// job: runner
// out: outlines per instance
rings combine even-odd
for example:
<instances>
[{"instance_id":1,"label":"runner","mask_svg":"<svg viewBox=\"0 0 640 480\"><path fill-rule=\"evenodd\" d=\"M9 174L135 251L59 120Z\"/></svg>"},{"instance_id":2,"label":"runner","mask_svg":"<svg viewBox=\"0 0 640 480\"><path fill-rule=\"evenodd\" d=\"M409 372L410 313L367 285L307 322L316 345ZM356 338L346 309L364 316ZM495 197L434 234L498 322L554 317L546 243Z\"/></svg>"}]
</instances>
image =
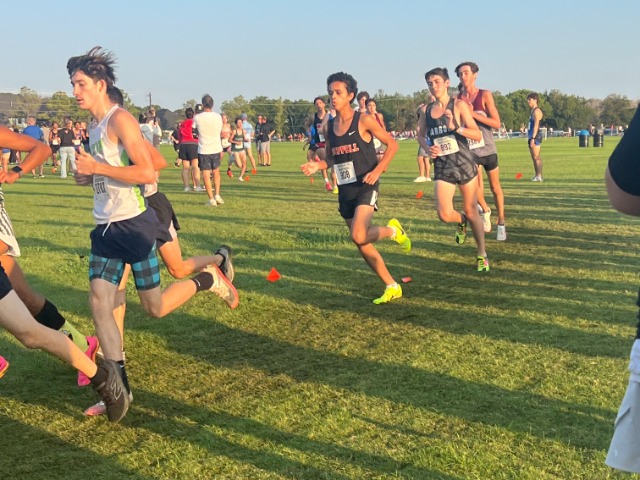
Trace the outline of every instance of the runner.
<instances>
[{"instance_id":1,"label":"runner","mask_svg":"<svg viewBox=\"0 0 640 480\"><path fill-rule=\"evenodd\" d=\"M244 175L246 171L246 153L244 143L246 133L242 126L243 124L242 117L235 118L235 125L231 132L229 140L231 144L231 156L236 165L240 168L240 174L238 179L240 182L244 182Z\"/></svg>"},{"instance_id":2,"label":"runner","mask_svg":"<svg viewBox=\"0 0 640 480\"><path fill-rule=\"evenodd\" d=\"M27 347L45 350L71 365L86 376L105 403L110 422L117 422L125 416L128 408L128 400L124 394L124 385L119 373L119 366L114 362L107 360L99 367L69 338L62 333L46 327L36 321L13 288L5 271L0 264L0 325ZM0 171L0 183L13 183L23 176L23 171L30 171L43 163L52 154L49 147L26 136L15 133L4 127L0 127L0 144L8 148L28 153L22 163L8 171L4 170ZM0 357L0 378L7 371L9 364L4 358Z\"/></svg>"},{"instance_id":3,"label":"runner","mask_svg":"<svg viewBox=\"0 0 640 480\"><path fill-rule=\"evenodd\" d=\"M458 226L455 239L458 244L465 243L467 222L470 222L477 247L477 271L486 272L490 269L485 247L483 224L477 208L477 167L467 142L468 138L479 142L483 137L471 114L471 110L467 103L450 97L448 91L450 84L447 68L434 68L424 75L431 94L437 99L425 107L421 113L418 131L418 141L434 160L434 175L436 200L439 219L444 223L457 222ZM464 212L456 212L453 208L453 199L457 185L463 197Z\"/></svg>"},{"instance_id":4,"label":"runner","mask_svg":"<svg viewBox=\"0 0 640 480\"><path fill-rule=\"evenodd\" d=\"M332 105L336 111L336 117L328 122L328 134L326 146L328 155L326 161L308 162L301 167L307 177L323 168L334 167L338 178L339 192L339 211L350 231L352 241L356 244L364 260L385 284L386 288L382 296L373 300L373 304L381 304L402 297L402 288L391 276L381 256L374 246L375 242L385 238L391 238L402 246L403 250L408 253L411 248L411 243L397 219L391 219L386 227L372 226L370 224L377 205L379 186L379 177L386 170L398 149L398 144L376 121L371 115L363 115L359 112L355 112L351 105L357 93L357 83L351 75L341 72L328 76L327 85ZM388 147L381 161L377 161L372 140L375 136Z\"/></svg>"},{"instance_id":5,"label":"runner","mask_svg":"<svg viewBox=\"0 0 640 480\"><path fill-rule=\"evenodd\" d=\"M491 211L486 202L484 195L482 172L482 167L486 170L494 200L498 212L497 241L505 241L507 237L505 225L504 197L499 178L499 169L497 149L492 129L501 129L500 116L495 104L491 91L480 89L475 85L479 68L474 62L463 62L457 66L455 71L462 84L462 89L457 98L467 102L471 107L473 117L481 131L483 137L480 142L470 141L468 143L478 165L478 201L483 219L485 233L489 233L492 229L491 220Z\"/></svg>"},{"instance_id":6,"label":"runner","mask_svg":"<svg viewBox=\"0 0 640 480\"><path fill-rule=\"evenodd\" d=\"M93 184L95 229L91 233L91 253L89 261L90 301L95 326L105 359L118 362L126 392L127 408L131 392L128 383L122 351L122 341L114 315L117 291L127 263L131 265L142 307L153 317L160 317L172 312L200 291L224 292L229 297L233 297L235 290L216 265L210 265L191 279L173 283L164 290L160 290L160 276L155 244L158 237L158 220L155 212L147 207L139 185L155 183L156 175L151 156L135 120L128 112L109 100L107 89L115 84L114 61L113 55L97 46L84 55L71 58L66 65L73 87L73 93L81 109L90 112L94 119L90 132L90 154L81 150L77 155L77 169L76 182L81 185ZM237 294L228 304L232 309L238 305ZM127 158L128 164L121 160Z\"/></svg>"}]
</instances>

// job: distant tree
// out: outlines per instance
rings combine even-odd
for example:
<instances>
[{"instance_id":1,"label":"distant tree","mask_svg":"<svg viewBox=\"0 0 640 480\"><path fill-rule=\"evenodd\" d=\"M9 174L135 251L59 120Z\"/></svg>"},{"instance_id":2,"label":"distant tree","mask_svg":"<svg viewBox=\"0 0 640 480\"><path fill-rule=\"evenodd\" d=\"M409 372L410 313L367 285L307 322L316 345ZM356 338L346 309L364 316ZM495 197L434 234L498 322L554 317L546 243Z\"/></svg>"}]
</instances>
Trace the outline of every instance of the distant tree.
<instances>
[{"instance_id":1,"label":"distant tree","mask_svg":"<svg viewBox=\"0 0 640 480\"><path fill-rule=\"evenodd\" d=\"M509 98L496 91L493 94L495 104L500 116L501 123L504 125L507 130L511 129L517 131L520 129L520 122L518 122L513 106L513 104Z\"/></svg>"},{"instance_id":2,"label":"distant tree","mask_svg":"<svg viewBox=\"0 0 640 480\"><path fill-rule=\"evenodd\" d=\"M253 110L251 109L248 101L244 99L244 97L240 95L233 98L232 100L223 102L221 106L221 111L227 114L228 119L230 123L233 123L234 119L241 115L242 113L246 113L248 117L250 122L253 124L255 120L253 118Z\"/></svg>"},{"instance_id":3,"label":"distant tree","mask_svg":"<svg viewBox=\"0 0 640 480\"><path fill-rule=\"evenodd\" d=\"M549 124L555 128L566 130L570 127L573 129L580 128L586 128L588 124L592 122L592 120L596 113L586 99L572 95L566 95L557 90L552 90L546 94L546 101L551 105L553 112L553 117L549 116Z\"/></svg>"},{"instance_id":4,"label":"distant tree","mask_svg":"<svg viewBox=\"0 0 640 480\"><path fill-rule=\"evenodd\" d=\"M46 105L48 120L51 121L56 121L60 123L65 116L73 117L74 119L78 109L77 103L74 98L70 97L63 91L59 91L54 93L48 101Z\"/></svg>"},{"instance_id":5,"label":"distant tree","mask_svg":"<svg viewBox=\"0 0 640 480\"><path fill-rule=\"evenodd\" d=\"M604 99L601 104L600 120L605 126L612 125L627 125L631 120L635 112L635 107L631 101L626 96L622 96L615 94L611 94Z\"/></svg>"},{"instance_id":6,"label":"distant tree","mask_svg":"<svg viewBox=\"0 0 640 480\"><path fill-rule=\"evenodd\" d=\"M25 117L32 115L36 116L43 102L37 92L23 85L16 99L16 103L17 113Z\"/></svg>"},{"instance_id":7,"label":"distant tree","mask_svg":"<svg viewBox=\"0 0 640 480\"><path fill-rule=\"evenodd\" d=\"M191 108L195 109L195 107L198 102L194 99L189 99L191 100L187 100L183 105L182 110L182 114L187 108Z\"/></svg>"}]
</instances>

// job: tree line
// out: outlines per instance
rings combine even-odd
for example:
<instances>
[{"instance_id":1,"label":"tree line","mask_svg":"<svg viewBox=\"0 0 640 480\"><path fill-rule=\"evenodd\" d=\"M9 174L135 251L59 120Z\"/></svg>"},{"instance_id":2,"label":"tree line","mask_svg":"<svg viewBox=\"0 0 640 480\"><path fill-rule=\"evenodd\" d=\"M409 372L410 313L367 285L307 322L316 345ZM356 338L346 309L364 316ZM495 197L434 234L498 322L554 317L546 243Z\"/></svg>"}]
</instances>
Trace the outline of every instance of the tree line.
<instances>
[{"instance_id":1,"label":"tree line","mask_svg":"<svg viewBox=\"0 0 640 480\"><path fill-rule=\"evenodd\" d=\"M611 94L602 100L585 98L562 93L557 89L540 94L539 105L544 113L543 126L559 130L587 128L589 124L620 125L625 126L630 122L635 110L635 103L625 96ZM311 100L292 100L259 96L252 99L238 96L222 103L221 108L228 116L230 122L245 112L254 123L258 114L267 116L279 135L285 135L304 132L306 120L315 110ZM24 86L17 96L12 113L14 117L36 116L39 120L60 121L67 116L75 120L89 120L87 112L79 109L74 98L61 90L47 98L41 97L36 91ZM399 132L414 130L417 118L416 114L418 107L429 99L429 92L425 89L409 95L388 94L381 90L372 95L376 100L379 111L383 113L387 123L387 129ZM499 92L492 92L505 129L517 130L527 124L530 114L526 99L530 91L522 89L504 95ZM162 129L172 129L175 117L184 118L184 108L196 106L196 100L191 99L184 103L183 108L172 112L171 120L163 120L162 112L169 112L160 105L154 105L160 117ZM148 108L135 105L124 91L125 107L136 117ZM454 95L458 92L453 88L450 93Z\"/></svg>"}]
</instances>

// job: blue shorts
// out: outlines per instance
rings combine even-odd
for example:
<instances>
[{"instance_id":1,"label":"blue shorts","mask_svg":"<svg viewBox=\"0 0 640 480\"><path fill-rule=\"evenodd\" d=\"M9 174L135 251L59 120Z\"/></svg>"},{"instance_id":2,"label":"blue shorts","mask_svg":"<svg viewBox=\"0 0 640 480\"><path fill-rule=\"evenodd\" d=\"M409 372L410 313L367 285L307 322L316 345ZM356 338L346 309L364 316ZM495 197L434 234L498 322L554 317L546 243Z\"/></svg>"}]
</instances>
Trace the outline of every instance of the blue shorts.
<instances>
[{"instance_id":1,"label":"blue shorts","mask_svg":"<svg viewBox=\"0 0 640 480\"><path fill-rule=\"evenodd\" d=\"M136 263L131 264L133 274L137 290L150 290L160 286L160 273L158 260L155 245L146 259ZM89 279L91 280L99 278L107 281L115 285L119 285L122 279L124 270L125 262L121 259L111 259L90 254Z\"/></svg>"},{"instance_id":2,"label":"blue shorts","mask_svg":"<svg viewBox=\"0 0 640 480\"><path fill-rule=\"evenodd\" d=\"M221 160L221 156L220 152L215 154L198 154L199 166L200 170L217 170L220 166Z\"/></svg>"}]
</instances>

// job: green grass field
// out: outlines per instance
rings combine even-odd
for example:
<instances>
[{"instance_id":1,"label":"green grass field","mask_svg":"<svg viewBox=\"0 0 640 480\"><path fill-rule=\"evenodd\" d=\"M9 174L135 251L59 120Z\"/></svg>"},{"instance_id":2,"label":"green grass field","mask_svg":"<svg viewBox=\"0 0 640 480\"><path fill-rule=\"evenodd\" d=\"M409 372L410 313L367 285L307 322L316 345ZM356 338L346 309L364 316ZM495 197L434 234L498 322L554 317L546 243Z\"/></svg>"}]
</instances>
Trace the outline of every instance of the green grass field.
<instances>
[{"instance_id":1,"label":"green grass field","mask_svg":"<svg viewBox=\"0 0 640 480\"><path fill-rule=\"evenodd\" d=\"M90 388L78 389L72 369L46 353L26 350L7 334L0 332L0 351L12 364L0 385L0 479L431 479L604 479L629 478L603 465L615 417L627 380L626 364L635 331L635 302L640 264L637 251L638 221L612 211L602 182L606 162L618 139L606 137L604 149L578 148L578 138L553 138L543 144L545 183L531 183L532 167L524 139L499 142L502 184L506 195L508 241L496 243L494 231L487 236L491 273L476 273L474 239L461 246L454 244L454 226L440 224L433 209L433 184L415 184L417 143L406 140L382 181L380 210L373 219L380 225L397 216L410 235L414 249L408 256L391 240L378 245L393 276L414 279L403 286L404 298L380 307L370 303L384 288L360 257L337 210L337 197L325 191L318 175L313 186L298 170L305 157L300 144L273 144L273 165L242 183L223 176L224 206L206 208L203 194L183 192L178 169L170 167L163 173L161 188L172 201L180 220L183 255L203 254L226 242L234 247L240 306L232 312L213 294L204 293L162 320L145 315L130 284L126 339L129 378L136 398L126 419L115 425L102 418L84 418L81 411L97 400ZM43 179L28 178L5 188L5 199L23 252L20 262L33 286L56 303L65 316L90 333L93 329L88 304L88 263L92 192L50 175ZM273 266L283 275L273 284L265 279ZM163 147L170 164L174 159L173 151Z\"/></svg>"}]
</instances>

